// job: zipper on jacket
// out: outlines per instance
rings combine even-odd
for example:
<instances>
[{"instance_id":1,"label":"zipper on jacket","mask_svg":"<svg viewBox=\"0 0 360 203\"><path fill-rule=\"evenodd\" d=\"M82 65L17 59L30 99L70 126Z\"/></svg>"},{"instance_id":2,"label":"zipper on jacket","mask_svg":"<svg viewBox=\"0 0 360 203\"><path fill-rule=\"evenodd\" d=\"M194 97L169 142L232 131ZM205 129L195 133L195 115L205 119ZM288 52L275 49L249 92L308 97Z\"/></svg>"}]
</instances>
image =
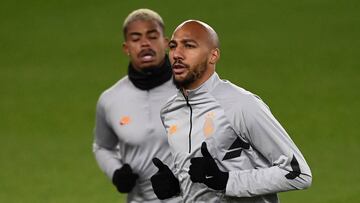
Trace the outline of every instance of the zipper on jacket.
<instances>
[{"instance_id":1,"label":"zipper on jacket","mask_svg":"<svg viewBox=\"0 0 360 203\"><path fill-rule=\"evenodd\" d=\"M190 123L190 127L188 137L189 149L189 153L191 153L191 140L192 124L192 108L190 104L189 105L189 100L187 95L183 92L186 90L182 90L182 93L186 101L186 105L189 107L190 111L190 118L189 116Z\"/></svg>"}]
</instances>

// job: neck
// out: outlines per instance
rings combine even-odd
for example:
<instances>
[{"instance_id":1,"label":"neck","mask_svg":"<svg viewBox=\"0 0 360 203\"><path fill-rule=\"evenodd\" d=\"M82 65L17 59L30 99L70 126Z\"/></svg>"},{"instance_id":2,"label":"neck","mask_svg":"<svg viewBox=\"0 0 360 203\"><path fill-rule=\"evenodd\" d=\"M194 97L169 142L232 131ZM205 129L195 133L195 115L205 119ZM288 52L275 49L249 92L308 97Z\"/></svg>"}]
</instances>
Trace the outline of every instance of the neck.
<instances>
[{"instance_id":1,"label":"neck","mask_svg":"<svg viewBox=\"0 0 360 203\"><path fill-rule=\"evenodd\" d=\"M128 69L128 75L131 82L138 88L142 90L149 90L156 87L161 85L171 79L172 75L171 65L167 55L166 55L162 63L155 67L151 67L144 69L140 70L137 68L133 67L130 62Z\"/></svg>"},{"instance_id":2,"label":"neck","mask_svg":"<svg viewBox=\"0 0 360 203\"><path fill-rule=\"evenodd\" d=\"M204 83L214 74L215 70L214 68L208 68L206 72L198 79L191 83L183 87L184 89L189 90L193 90L199 87Z\"/></svg>"}]
</instances>

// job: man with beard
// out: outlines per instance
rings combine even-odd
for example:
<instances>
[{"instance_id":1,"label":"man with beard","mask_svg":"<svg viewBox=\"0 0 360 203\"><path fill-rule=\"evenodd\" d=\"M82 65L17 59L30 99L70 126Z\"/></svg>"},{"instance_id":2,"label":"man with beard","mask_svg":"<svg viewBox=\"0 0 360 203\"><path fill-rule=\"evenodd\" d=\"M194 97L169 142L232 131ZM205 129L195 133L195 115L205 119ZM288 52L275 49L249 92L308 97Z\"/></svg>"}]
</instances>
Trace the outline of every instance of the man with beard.
<instances>
[{"instance_id":1,"label":"man with beard","mask_svg":"<svg viewBox=\"0 0 360 203\"><path fill-rule=\"evenodd\" d=\"M161 123L160 116L160 108L168 98L176 93L176 88L173 84L171 66L166 51L168 41L164 35L164 24L162 18L154 11L147 9L138 9L129 14L125 20L123 26L124 39L123 50L129 57L128 75L124 77L111 87L102 93L97 103L95 133L93 149L98 164L120 193L128 193L126 202L137 203L179 202L179 198L162 201L157 198L152 189L149 176L156 172L156 167L150 162L154 156L159 157L169 164L173 163L166 137L166 132Z\"/></svg>"},{"instance_id":2,"label":"man with beard","mask_svg":"<svg viewBox=\"0 0 360 203\"><path fill-rule=\"evenodd\" d=\"M208 25L200 21L190 20L182 23L175 30L169 43L169 55L172 66L174 82L179 89L178 93L167 102L161 111L161 118L168 135L168 139L174 158L174 174L159 158L154 158L153 163L160 169L151 179L154 191L160 199L165 199L180 194L185 202L223 202L272 203L278 202L278 192L307 188L311 185L312 177L310 169L301 153L297 147L263 101L255 95L225 80L221 80L215 71L215 66L220 56L219 41L216 32Z\"/></svg>"}]
</instances>

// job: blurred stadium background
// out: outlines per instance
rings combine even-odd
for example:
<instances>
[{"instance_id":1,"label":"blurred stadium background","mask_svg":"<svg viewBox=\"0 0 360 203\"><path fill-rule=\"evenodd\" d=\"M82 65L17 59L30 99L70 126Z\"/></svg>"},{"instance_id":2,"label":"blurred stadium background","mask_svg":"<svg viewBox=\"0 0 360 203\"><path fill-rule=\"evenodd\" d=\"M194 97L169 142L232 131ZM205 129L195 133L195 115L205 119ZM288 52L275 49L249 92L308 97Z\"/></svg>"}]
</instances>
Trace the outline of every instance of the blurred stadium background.
<instances>
[{"instance_id":1,"label":"blurred stadium background","mask_svg":"<svg viewBox=\"0 0 360 203\"><path fill-rule=\"evenodd\" d=\"M207 22L215 28L220 36L222 55L216 70L221 76L261 96L292 137L305 156L313 172L313 185L309 190L283 193L279 196L284 203L323 203L360 202L359 170L360 142L359 132L360 98L360 2L356 0L312 0L290 1L280 0L226 1L195 0L172 1L61 0L2 0L0 9L0 202L124 202L125 196L120 195L100 171L93 157L91 147L95 105L99 94L126 73L127 61L121 50L122 38L121 27L124 19L130 11L143 7L154 9L161 14L167 26L166 32L169 37L176 25L187 19L199 19Z\"/></svg>"}]
</instances>

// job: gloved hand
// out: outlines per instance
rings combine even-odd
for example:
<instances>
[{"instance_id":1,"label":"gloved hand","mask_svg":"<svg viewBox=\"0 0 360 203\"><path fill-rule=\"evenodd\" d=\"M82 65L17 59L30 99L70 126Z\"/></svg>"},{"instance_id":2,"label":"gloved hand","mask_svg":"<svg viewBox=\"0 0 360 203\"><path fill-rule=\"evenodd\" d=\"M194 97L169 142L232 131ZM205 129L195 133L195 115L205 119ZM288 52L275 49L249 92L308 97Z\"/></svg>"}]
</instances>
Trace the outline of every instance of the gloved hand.
<instances>
[{"instance_id":1,"label":"gloved hand","mask_svg":"<svg viewBox=\"0 0 360 203\"><path fill-rule=\"evenodd\" d=\"M190 161L191 163L189 172L190 178L193 182L196 182L203 183L209 187L215 190L225 190L229 175L229 173L228 172L224 172L219 169L215 161L210 154L207 149L207 146L205 142L203 142L201 148L201 152L203 156L204 157L196 157L191 159Z\"/></svg>"},{"instance_id":2,"label":"gloved hand","mask_svg":"<svg viewBox=\"0 0 360 203\"><path fill-rule=\"evenodd\" d=\"M124 164L120 169L115 170L112 179L113 184L116 186L117 190L121 193L128 193L132 190L136 183L136 181L138 178L139 177L138 174L133 173L131 168L128 164Z\"/></svg>"},{"instance_id":3,"label":"gloved hand","mask_svg":"<svg viewBox=\"0 0 360 203\"><path fill-rule=\"evenodd\" d=\"M151 181L154 192L160 200L163 200L178 195L180 192L180 187L178 179L177 179L167 165L163 164L158 158L153 158L153 162L155 166L159 169L159 171L151 177Z\"/></svg>"}]
</instances>

